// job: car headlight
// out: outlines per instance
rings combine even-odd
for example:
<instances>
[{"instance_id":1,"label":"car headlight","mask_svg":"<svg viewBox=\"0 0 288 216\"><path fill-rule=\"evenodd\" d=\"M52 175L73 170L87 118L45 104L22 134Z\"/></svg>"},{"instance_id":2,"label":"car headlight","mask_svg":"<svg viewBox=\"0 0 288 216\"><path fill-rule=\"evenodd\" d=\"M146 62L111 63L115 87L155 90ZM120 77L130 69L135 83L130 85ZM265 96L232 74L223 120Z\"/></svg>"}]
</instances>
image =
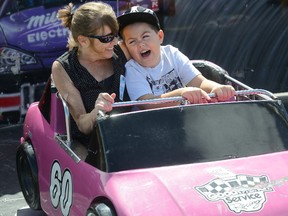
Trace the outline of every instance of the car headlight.
<instances>
[{"instance_id":1,"label":"car headlight","mask_svg":"<svg viewBox=\"0 0 288 216\"><path fill-rule=\"evenodd\" d=\"M22 52L15 49L10 48L6 47L0 47L0 73L11 73L11 72L15 74L19 73L20 69L21 66L26 65L36 64L37 63L36 59L32 56L28 54Z\"/></svg>"}]
</instances>

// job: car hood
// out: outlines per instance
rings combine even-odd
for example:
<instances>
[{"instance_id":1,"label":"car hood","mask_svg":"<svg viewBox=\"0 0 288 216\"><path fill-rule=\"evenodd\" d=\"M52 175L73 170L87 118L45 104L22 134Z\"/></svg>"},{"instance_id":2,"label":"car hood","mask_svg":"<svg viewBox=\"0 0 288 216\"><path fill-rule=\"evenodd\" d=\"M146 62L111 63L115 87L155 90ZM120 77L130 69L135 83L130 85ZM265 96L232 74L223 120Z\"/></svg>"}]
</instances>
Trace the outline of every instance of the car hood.
<instances>
[{"instance_id":1,"label":"car hood","mask_svg":"<svg viewBox=\"0 0 288 216\"><path fill-rule=\"evenodd\" d=\"M105 186L107 194L113 202L119 215L144 215L146 216L161 215L236 215L240 214L259 215L287 215L288 209L288 156L287 152L282 152L273 154L214 162L148 169L127 171L111 174Z\"/></svg>"}]
</instances>

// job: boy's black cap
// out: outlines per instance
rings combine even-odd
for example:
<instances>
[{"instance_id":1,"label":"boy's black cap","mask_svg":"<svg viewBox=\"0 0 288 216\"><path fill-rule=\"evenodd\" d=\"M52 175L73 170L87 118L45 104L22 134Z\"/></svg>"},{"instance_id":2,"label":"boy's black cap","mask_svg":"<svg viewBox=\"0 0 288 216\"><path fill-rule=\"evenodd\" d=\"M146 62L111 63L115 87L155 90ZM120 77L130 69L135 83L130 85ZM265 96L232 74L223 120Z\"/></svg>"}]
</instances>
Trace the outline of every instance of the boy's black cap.
<instances>
[{"instance_id":1,"label":"boy's black cap","mask_svg":"<svg viewBox=\"0 0 288 216\"><path fill-rule=\"evenodd\" d=\"M139 6L134 6L132 7L117 18L118 19L119 27L119 34L126 26L137 22L141 22L148 23L154 26L159 30L160 30L160 24L157 16L153 10Z\"/></svg>"}]
</instances>

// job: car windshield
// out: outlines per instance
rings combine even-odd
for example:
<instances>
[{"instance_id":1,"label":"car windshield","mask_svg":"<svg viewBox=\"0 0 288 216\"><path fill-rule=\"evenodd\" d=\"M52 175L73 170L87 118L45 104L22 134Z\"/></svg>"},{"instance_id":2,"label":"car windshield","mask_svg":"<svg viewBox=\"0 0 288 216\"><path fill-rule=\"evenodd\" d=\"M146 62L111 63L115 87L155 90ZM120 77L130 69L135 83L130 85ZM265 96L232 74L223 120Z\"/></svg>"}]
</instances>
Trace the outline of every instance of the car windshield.
<instances>
[{"instance_id":1,"label":"car windshield","mask_svg":"<svg viewBox=\"0 0 288 216\"><path fill-rule=\"evenodd\" d=\"M286 113L282 105L281 106L275 101L259 101L255 102L247 102L221 103L154 110L115 116L104 120L98 123L98 133L101 134L101 138L106 166L102 169L108 172L133 169L164 166L213 161L234 158L244 157L269 153L283 151L288 149L288 125Z\"/></svg>"}]
</instances>

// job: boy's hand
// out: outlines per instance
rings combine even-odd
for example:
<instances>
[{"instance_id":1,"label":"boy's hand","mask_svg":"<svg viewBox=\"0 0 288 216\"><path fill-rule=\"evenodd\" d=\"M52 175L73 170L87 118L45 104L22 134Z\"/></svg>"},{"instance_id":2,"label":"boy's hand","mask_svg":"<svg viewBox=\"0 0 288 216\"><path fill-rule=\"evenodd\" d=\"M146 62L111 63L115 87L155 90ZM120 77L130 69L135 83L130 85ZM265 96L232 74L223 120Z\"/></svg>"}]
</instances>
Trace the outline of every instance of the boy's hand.
<instances>
[{"instance_id":1,"label":"boy's hand","mask_svg":"<svg viewBox=\"0 0 288 216\"><path fill-rule=\"evenodd\" d=\"M181 96L187 100L192 104L196 104L207 103L211 101L211 99L206 92L199 88L193 87L185 87L187 88L183 88L182 91Z\"/></svg>"},{"instance_id":2,"label":"boy's hand","mask_svg":"<svg viewBox=\"0 0 288 216\"><path fill-rule=\"evenodd\" d=\"M216 100L219 101L226 101L230 99L235 96L235 90L232 86L228 85L221 85L214 87L211 92L211 93L215 93L216 97Z\"/></svg>"}]
</instances>

